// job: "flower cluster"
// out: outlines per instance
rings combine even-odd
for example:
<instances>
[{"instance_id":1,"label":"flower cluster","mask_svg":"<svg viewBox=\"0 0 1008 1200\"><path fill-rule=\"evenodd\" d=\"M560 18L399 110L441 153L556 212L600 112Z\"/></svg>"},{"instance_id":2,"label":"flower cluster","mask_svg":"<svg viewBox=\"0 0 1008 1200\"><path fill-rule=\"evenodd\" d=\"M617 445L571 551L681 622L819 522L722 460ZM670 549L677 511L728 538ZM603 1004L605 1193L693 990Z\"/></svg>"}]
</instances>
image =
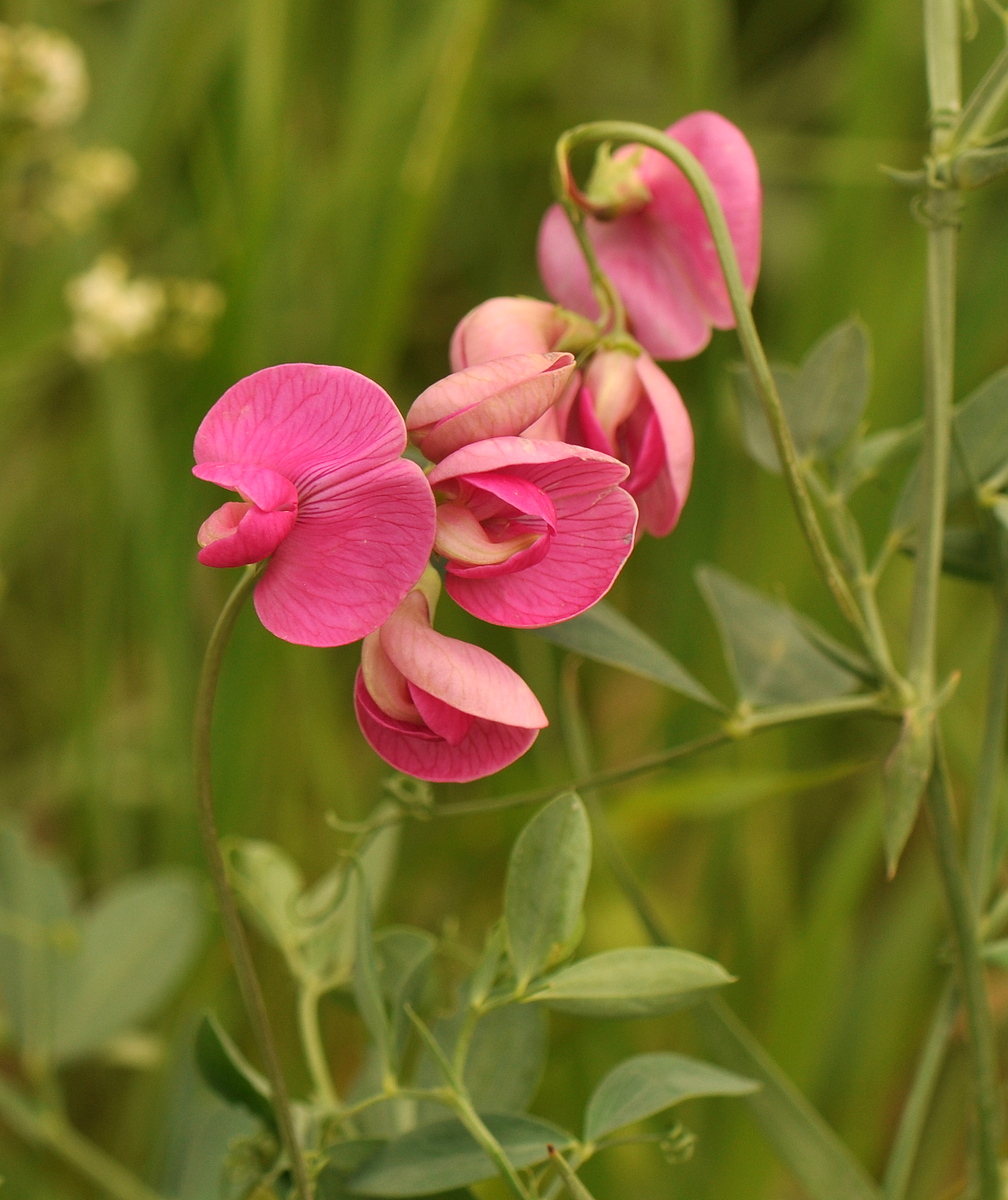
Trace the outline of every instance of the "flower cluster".
<instances>
[{"instance_id":1,"label":"flower cluster","mask_svg":"<svg viewBox=\"0 0 1008 1200\"><path fill-rule=\"evenodd\" d=\"M707 221L679 169L653 151L629 147L598 161L609 173L613 203L586 227L599 263L623 298L630 328L612 329L601 323L581 250L562 208L545 215L538 244L542 277L557 303L518 297L491 298L463 318L450 341L451 372L416 398L404 422L391 398L375 383L345 368L296 364L268 368L239 382L209 411L195 439L196 476L238 492L199 529L200 561L215 567L268 562L255 590L256 609L265 627L286 640L321 647L364 640L354 699L361 731L376 752L400 771L431 781L467 781L496 771L525 753L547 721L537 700L522 679L487 651L435 632L433 622L441 586L466 612L493 624L526 629L567 620L589 609L609 590L643 531L661 537L673 530L688 495L693 462L692 426L681 396L654 358L683 358L700 352L715 328L734 323ZM669 129L706 167L725 210L747 288L754 288L759 258L761 198L755 159L740 131L716 114L698 112ZM402 457L408 437L428 466Z\"/></svg>"}]
</instances>

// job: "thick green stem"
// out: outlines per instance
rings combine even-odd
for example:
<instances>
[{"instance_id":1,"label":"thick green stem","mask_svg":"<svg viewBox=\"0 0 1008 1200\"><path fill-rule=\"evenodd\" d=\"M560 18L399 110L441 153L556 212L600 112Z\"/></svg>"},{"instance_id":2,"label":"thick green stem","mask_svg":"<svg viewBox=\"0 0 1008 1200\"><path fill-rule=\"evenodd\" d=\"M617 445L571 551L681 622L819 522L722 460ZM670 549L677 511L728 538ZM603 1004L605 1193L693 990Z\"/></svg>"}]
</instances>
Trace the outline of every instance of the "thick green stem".
<instances>
[{"instance_id":1,"label":"thick green stem","mask_svg":"<svg viewBox=\"0 0 1008 1200\"><path fill-rule=\"evenodd\" d=\"M114 1200L162 1200L162 1197L100 1148L83 1136L58 1113L36 1108L4 1081L0 1079L0 1116L10 1129L31 1144L43 1146L72 1167Z\"/></svg>"},{"instance_id":2,"label":"thick green stem","mask_svg":"<svg viewBox=\"0 0 1008 1200\"><path fill-rule=\"evenodd\" d=\"M967 1021L976 1113L976 1149L980 1200L1000 1200L1001 1188L998 1154L1003 1131L1003 1118L999 1088L994 1033L979 942L977 920L960 863L947 770L939 743L936 754L936 763L927 788L927 799L950 918L959 986Z\"/></svg>"},{"instance_id":3,"label":"thick green stem","mask_svg":"<svg viewBox=\"0 0 1008 1200\"><path fill-rule=\"evenodd\" d=\"M298 997L298 1009L299 1029L306 1062L312 1081L316 1103L331 1111L340 1111L340 1101L332 1079L321 1035L318 1017L319 991L309 984L301 984Z\"/></svg>"},{"instance_id":4,"label":"thick green stem","mask_svg":"<svg viewBox=\"0 0 1008 1200\"><path fill-rule=\"evenodd\" d=\"M207 644L197 695L193 736L197 815L204 849L239 987L273 1093L273 1102L283 1144L289 1158L297 1192L302 1200L312 1200L312 1192L306 1165L294 1129L288 1091L245 932L227 878L226 868L221 852L213 805L211 735L214 704L223 655L241 608L253 589L263 564L248 566L224 606Z\"/></svg>"},{"instance_id":5,"label":"thick green stem","mask_svg":"<svg viewBox=\"0 0 1008 1200\"><path fill-rule=\"evenodd\" d=\"M910 1091L904 1106L885 1172L883 1186L884 1200L904 1200L921 1140L959 1009L959 994L952 979L946 983L932 1020L932 1024L918 1061Z\"/></svg>"},{"instance_id":6,"label":"thick green stem","mask_svg":"<svg viewBox=\"0 0 1008 1200\"><path fill-rule=\"evenodd\" d=\"M967 875L975 911L981 914L987 903L995 870L994 849L997 830L998 799L1004 752L1005 726L1008 715L1008 598L1000 597L998 625L989 679L983 743L978 768L971 815L967 855Z\"/></svg>"},{"instance_id":7,"label":"thick green stem","mask_svg":"<svg viewBox=\"0 0 1008 1200\"><path fill-rule=\"evenodd\" d=\"M648 146L665 155L683 172L698 198L706 216L723 273L743 353L770 424L794 507L818 568L847 620L863 634L865 623L829 546L802 475L800 463L776 386L751 313L749 301L726 219L716 192L702 165L684 146L650 127L629 122L601 121L579 126L563 134L557 145L557 161L567 164L571 150L583 143L630 142ZM571 178L568 167L560 170L560 181Z\"/></svg>"}]
</instances>

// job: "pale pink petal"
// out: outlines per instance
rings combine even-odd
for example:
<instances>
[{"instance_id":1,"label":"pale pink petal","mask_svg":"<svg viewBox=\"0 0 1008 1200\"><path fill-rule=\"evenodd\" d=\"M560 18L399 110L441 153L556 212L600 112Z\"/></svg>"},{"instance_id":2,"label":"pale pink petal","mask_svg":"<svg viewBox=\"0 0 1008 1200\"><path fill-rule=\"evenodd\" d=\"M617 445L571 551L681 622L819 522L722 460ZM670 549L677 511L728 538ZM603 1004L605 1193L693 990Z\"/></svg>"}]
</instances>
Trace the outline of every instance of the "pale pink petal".
<instances>
[{"instance_id":1,"label":"pale pink petal","mask_svg":"<svg viewBox=\"0 0 1008 1200\"><path fill-rule=\"evenodd\" d=\"M537 256L539 272L547 292L559 303L597 321L599 310L592 288L590 274L569 219L559 203L548 208L541 222L537 242Z\"/></svg>"},{"instance_id":2,"label":"pale pink petal","mask_svg":"<svg viewBox=\"0 0 1008 1200\"><path fill-rule=\"evenodd\" d=\"M486 622L514 627L539 627L568 619L590 608L608 591L633 548L637 509L631 496L618 487L601 496L578 494L561 497L552 492L557 510L558 526L546 558L524 570L485 580L458 577L449 569L445 584L448 593L465 609Z\"/></svg>"},{"instance_id":3,"label":"pale pink petal","mask_svg":"<svg viewBox=\"0 0 1008 1200\"><path fill-rule=\"evenodd\" d=\"M407 417L407 427L413 440L431 461L437 461L468 443L494 437L520 434L546 412L562 394L575 368L575 359L569 354L516 355L469 368L438 381L416 399Z\"/></svg>"},{"instance_id":4,"label":"pale pink petal","mask_svg":"<svg viewBox=\"0 0 1008 1200\"><path fill-rule=\"evenodd\" d=\"M305 645L328 646L345 644L366 636L388 617L422 574L434 543L435 501L420 467L406 460L397 460L351 476L342 471L314 480L309 492L302 492L298 523L274 554L255 592L255 607L265 627L283 639Z\"/></svg>"},{"instance_id":5,"label":"pale pink petal","mask_svg":"<svg viewBox=\"0 0 1008 1200\"><path fill-rule=\"evenodd\" d=\"M490 494L523 513L541 518L551 530L555 529L556 523L555 507L547 494L539 487L519 475L510 475L502 471L471 475L461 475L459 479Z\"/></svg>"},{"instance_id":6,"label":"pale pink petal","mask_svg":"<svg viewBox=\"0 0 1008 1200\"><path fill-rule=\"evenodd\" d=\"M513 556L529 548L542 537L539 532L525 528L514 531L513 536L491 537L469 507L462 503L448 502L438 506L434 551L445 558L487 566L495 564L506 569Z\"/></svg>"},{"instance_id":7,"label":"pale pink petal","mask_svg":"<svg viewBox=\"0 0 1008 1200\"><path fill-rule=\"evenodd\" d=\"M457 325L451 340L450 351L451 370L455 371L512 355L528 353L545 353L552 350L565 328L565 321L558 319L554 304L525 297L496 297L484 302L469 312Z\"/></svg>"},{"instance_id":8,"label":"pale pink petal","mask_svg":"<svg viewBox=\"0 0 1008 1200\"><path fill-rule=\"evenodd\" d=\"M535 740L539 729L515 727L477 718L463 740L455 747L428 731L423 731L385 717L373 702L364 685L362 675L358 673L355 688L355 707L359 725L367 741L386 762L404 773L432 782L467 782L492 774L513 762L526 752Z\"/></svg>"},{"instance_id":9,"label":"pale pink petal","mask_svg":"<svg viewBox=\"0 0 1008 1200\"><path fill-rule=\"evenodd\" d=\"M666 456L666 468L647 489L636 496L641 513L641 524L655 536L664 536L675 526L688 495L691 483L694 458L694 436L688 412L675 385L654 361L644 354L637 360L637 371L661 430Z\"/></svg>"},{"instance_id":10,"label":"pale pink petal","mask_svg":"<svg viewBox=\"0 0 1008 1200\"><path fill-rule=\"evenodd\" d=\"M296 521L296 511L263 512L253 505L236 504L232 502L224 505L208 518L200 528L198 538L201 548L198 553L198 560L204 565L224 568L249 565L260 562L269 557L290 533Z\"/></svg>"},{"instance_id":11,"label":"pale pink petal","mask_svg":"<svg viewBox=\"0 0 1008 1200\"><path fill-rule=\"evenodd\" d=\"M525 728L541 728L548 723L540 704L525 682L513 670L482 648L439 634L430 627L426 601L418 592L412 592L380 629L380 638L383 649L397 669L411 682L442 702L475 717Z\"/></svg>"},{"instance_id":12,"label":"pale pink petal","mask_svg":"<svg viewBox=\"0 0 1008 1200\"><path fill-rule=\"evenodd\" d=\"M291 479L299 487L323 464L331 475L343 472L352 475L399 456L406 445L405 426L393 402L384 390L366 377L342 367L307 364L284 364L259 371L235 383L206 415L196 435L194 451L197 462L228 462L269 467Z\"/></svg>"},{"instance_id":13,"label":"pale pink petal","mask_svg":"<svg viewBox=\"0 0 1008 1200\"><path fill-rule=\"evenodd\" d=\"M364 638L361 647L361 669L368 692L383 711L395 719L419 726L424 722L412 700L406 679L390 661L380 643L380 630L375 630Z\"/></svg>"},{"instance_id":14,"label":"pale pink petal","mask_svg":"<svg viewBox=\"0 0 1008 1200\"><path fill-rule=\"evenodd\" d=\"M452 555L445 555L449 560L446 569L455 576L473 579L488 579L522 570L539 562L549 554L552 542L552 535L546 532L529 545L512 553L505 561L484 563L466 555L465 562L454 560ZM446 506L440 506L438 511L440 524L440 515ZM435 541L435 548L437 551L439 541Z\"/></svg>"}]
</instances>

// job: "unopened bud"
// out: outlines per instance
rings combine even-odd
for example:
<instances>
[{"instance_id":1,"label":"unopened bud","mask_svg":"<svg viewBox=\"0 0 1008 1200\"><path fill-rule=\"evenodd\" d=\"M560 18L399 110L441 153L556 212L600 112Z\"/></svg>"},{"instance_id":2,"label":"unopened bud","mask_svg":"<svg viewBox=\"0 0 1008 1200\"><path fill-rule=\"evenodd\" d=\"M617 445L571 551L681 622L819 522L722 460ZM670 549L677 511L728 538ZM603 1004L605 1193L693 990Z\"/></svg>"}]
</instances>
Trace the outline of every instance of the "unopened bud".
<instances>
[{"instance_id":1,"label":"unopened bud","mask_svg":"<svg viewBox=\"0 0 1008 1200\"><path fill-rule=\"evenodd\" d=\"M652 193L638 173L643 154L643 147L628 147L613 156L610 143L604 143L598 149L594 165L585 193L592 215L603 220L610 220L639 211L652 201Z\"/></svg>"}]
</instances>

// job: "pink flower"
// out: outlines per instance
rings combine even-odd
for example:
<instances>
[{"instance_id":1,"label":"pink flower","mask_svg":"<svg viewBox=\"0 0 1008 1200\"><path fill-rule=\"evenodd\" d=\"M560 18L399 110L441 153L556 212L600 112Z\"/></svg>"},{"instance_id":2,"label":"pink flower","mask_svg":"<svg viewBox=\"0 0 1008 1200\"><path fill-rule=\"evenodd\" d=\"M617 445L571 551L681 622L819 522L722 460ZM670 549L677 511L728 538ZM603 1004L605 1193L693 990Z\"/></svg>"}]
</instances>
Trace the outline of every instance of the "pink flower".
<instances>
[{"instance_id":1,"label":"pink flower","mask_svg":"<svg viewBox=\"0 0 1008 1200\"><path fill-rule=\"evenodd\" d=\"M640 515L640 529L662 537L674 528L689 492L694 456L694 439L689 415L674 384L645 352L636 357L621 350L603 350L592 357L576 400L558 414L566 439L620 459L630 467L630 475L623 487L636 499Z\"/></svg>"},{"instance_id":2,"label":"pink flower","mask_svg":"<svg viewBox=\"0 0 1008 1200\"><path fill-rule=\"evenodd\" d=\"M426 389L411 406L406 423L410 438L428 459L435 462L470 443L494 437L520 434L548 410L562 394L575 369L575 358L570 354L537 353L513 355L455 372Z\"/></svg>"},{"instance_id":3,"label":"pink flower","mask_svg":"<svg viewBox=\"0 0 1008 1200\"><path fill-rule=\"evenodd\" d=\"M430 568L416 589L410 592L386 622L364 640L355 689L355 707L360 728L372 748L396 769L431 782L466 782L498 771L521 756L548 722L536 697L516 673L484 649L436 633L431 627L440 581Z\"/></svg>"},{"instance_id":4,"label":"pink flower","mask_svg":"<svg viewBox=\"0 0 1008 1200\"><path fill-rule=\"evenodd\" d=\"M448 456L429 473L429 484L444 501L438 506L435 551L447 559L446 589L465 610L488 622L515 627L537 627L568 619L590 607L608 591L632 549L637 516L635 501L618 486L628 475L627 466L591 449L522 437L501 437L469 445Z\"/></svg>"},{"instance_id":5,"label":"pink flower","mask_svg":"<svg viewBox=\"0 0 1008 1200\"><path fill-rule=\"evenodd\" d=\"M517 354L544 353L559 349L578 351L598 334L593 323L576 313L569 312L554 304L526 297L497 297L486 301L470 311L458 324L451 339L450 352L451 369L455 372L497 359Z\"/></svg>"},{"instance_id":6,"label":"pink flower","mask_svg":"<svg viewBox=\"0 0 1008 1200\"><path fill-rule=\"evenodd\" d=\"M271 559L255 590L255 608L265 628L284 640L314 646L341 645L365 636L389 616L423 572L431 550L435 526L433 498L420 467L399 458L406 443L405 425L390 397L373 381L341 367L289 364L264 369L236 383L209 411L196 434L194 475L238 492L242 501L226 503L201 526L199 560L208 566L233 567Z\"/></svg>"},{"instance_id":7,"label":"pink flower","mask_svg":"<svg viewBox=\"0 0 1008 1200\"><path fill-rule=\"evenodd\" d=\"M585 218L588 231L601 265L623 297L637 340L657 359L684 359L699 353L709 342L712 327L731 329L735 322L710 230L696 195L678 168L656 150L625 146L613 157L620 162L630 155L641 155L637 176L651 198L639 208L608 221ZM715 112L697 112L669 127L667 134L687 147L706 169L723 206L747 291L752 295L759 274L762 190L755 156L741 131ZM540 228L538 250L540 272L548 292L561 303L595 318L598 313L587 268L567 217L558 204L548 209Z\"/></svg>"}]
</instances>

